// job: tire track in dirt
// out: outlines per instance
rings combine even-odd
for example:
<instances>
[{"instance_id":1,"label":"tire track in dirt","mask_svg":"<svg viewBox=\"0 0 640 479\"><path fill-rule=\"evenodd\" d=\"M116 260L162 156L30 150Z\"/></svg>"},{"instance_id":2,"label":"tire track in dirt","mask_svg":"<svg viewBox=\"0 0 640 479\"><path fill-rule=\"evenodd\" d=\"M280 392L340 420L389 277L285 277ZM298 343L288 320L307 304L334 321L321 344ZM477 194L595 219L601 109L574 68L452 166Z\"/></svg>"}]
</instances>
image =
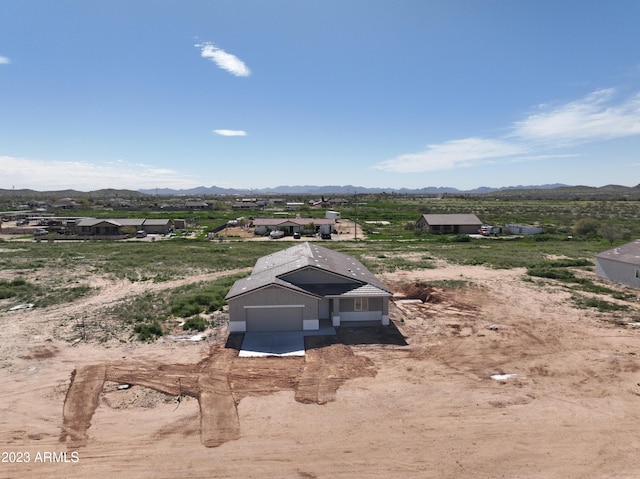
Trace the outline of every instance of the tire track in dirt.
<instances>
[{"instance_id":1,"label":"tire track in dirt","mask_svg":"<svg viewBox=\"0 0 640 479\"><path fill-rule=\"evenodd\" d=\"M237 405L243 397L265 395L284 390L295 390L295 401L321 405L335 400L337 389L349 379L375 376L376 372L372 359L356 355L351 348L333 337L318 337L310 338L308 358L239 358L238 354L244 335L230 335L226 345L214 345L206 358L196 364L167 364L151 361L121 361L103 364L85 366L74 371L71 376L71 383L66 395L63 410L63 423L60 441L72 449L87 445L92 418L99 403L100 394L106 381L145 387L180 398L184 395L195 397L199 401L201 442L206 447L216 447L226 442L240 438L241 431Z\"/></svg>"}]
</instances>

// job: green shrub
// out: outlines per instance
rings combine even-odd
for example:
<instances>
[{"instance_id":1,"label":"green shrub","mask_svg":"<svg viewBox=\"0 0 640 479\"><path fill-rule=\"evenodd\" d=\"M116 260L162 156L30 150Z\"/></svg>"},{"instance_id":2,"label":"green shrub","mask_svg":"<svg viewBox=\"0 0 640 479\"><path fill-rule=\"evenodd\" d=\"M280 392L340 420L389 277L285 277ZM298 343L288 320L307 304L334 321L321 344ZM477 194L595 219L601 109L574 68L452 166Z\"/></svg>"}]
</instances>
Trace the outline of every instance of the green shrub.
<instances>
[{"instance_id":1,"label":"green shrub","mask_svg":"<svg viewBox=\"0 0 640 479\"><path fill-rule=\"evenodd\" d=\"M595 298L574 297L572 298L578 307L585 308L595 308L601 312L624 311L629 309L629 307L625 305L622 305Z\"/></svg>"},{"instance_id":2,"label":"green shrub","mask_svg":"<svg viewBox=\"0 0 640 479\"><path fill-rule=\"evenodd\" d=\"M458 234L453 237L453 241L456 242L470 242L471 240L471 239L468 235Z\"/></svg>"},{"instance_id":3,"label":"green shrub","mask_svg":"<svg viewBox=\"0 0 640 479\"><path fill-rule=\"evenodd\" d=\"M183 326L183 330L192 330L201 332L205 330L207 326L206 322L201 316L197 315L189 318L184 322Z\"/></svg>"},{"instance_id":4,"label":"green shrub","mask_svg":"<svg viewBox=\"0 0 640 479\"><path fill-rule=\"evenodd\" d=\"M164 334L162 328L158 322L156 321L150 323L145 323L137 324L134 328L134 332L138 334L138 339L142 341L151 341L156 339Z\"/></svg>"}]
</instances>

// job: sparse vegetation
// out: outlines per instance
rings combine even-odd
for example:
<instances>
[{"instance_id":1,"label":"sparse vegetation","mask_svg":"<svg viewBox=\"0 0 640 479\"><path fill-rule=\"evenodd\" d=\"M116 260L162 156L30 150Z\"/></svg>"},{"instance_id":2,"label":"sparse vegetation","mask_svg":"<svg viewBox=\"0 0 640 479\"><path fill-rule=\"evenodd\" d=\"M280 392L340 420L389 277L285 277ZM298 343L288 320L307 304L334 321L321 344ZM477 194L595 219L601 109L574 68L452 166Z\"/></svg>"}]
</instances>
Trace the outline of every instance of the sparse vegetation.
<instances>
[{"instance_id":1,"label":"sparse vegetation","mask_svg":"<svg viewBox=\"0 0 640 479\"><path fill-rule=\"evenodd\" d=\"M577 306L581 308L594 308L601 312L609 312L624 311L629 310L629 306L622 304L615 303L596 298L589 297L573 296L572 299Z\"/></svg>"},{"instance_id":2,"label":"sparse vegetation","mask_svg":"<svg viewBox=\"0 0 640 479\"><path fill-rule=\"evenodd\" d=\"M571 197L555 200L533 199L515 193L510 197L504 195L445 197L440 199L382 194L359 197L358 220L362 225L375 220L375 235L356 241L327 241L322 245L355 256L375 273L435 268L439 260L465 265L481 265L496 268L526 268L528 276L556 280L572 290L608 295L616 299L625 299L625 294L592 281L586 273L592 271L594 254L625 238L640 235L640 212L636 201L580 200ZM239 213L228 208L231 199L210 199L215 208L199 212L144 210L144 217L188 218L190 229L169 241L141 242L98 241L73 243L59 242L2 241L3 250L8 253L0 256L0 270L25 276L0 280L0 299L34 303L38 308L75 300L94 292L83 280L89 273L136 282L164 282L198 274L252 267L258 258L283 248L282 243L267 241L245 241L240 238L230 238L208 241L203 239L208 229L236 219ZM146 340L156 337L168 327L171 317L186 318L185 325L200 327L196 318L221 309L224 305L224 296L237 276L220 281L177 288L164 294L147 293L111 307L105 314ZM524 237L508 235L478 239L463 235L431 235L415 229L415 221L425 212L434 213L473 213L488 224L500 225L507 222L543 225L544 234ZM88 209L76 213L96 217L113 217L113 211L102 209ZM310 217L322 217L324 212L306 209L300 213ZM118 217L140 216L140 211L118 211ZM241 212L245 217L266 215L262 210ZM353 206L340 208L343 219L348 219ZM92 201L83 201L85 207L91 207ZM305 204L307 198L295 198Z\"/></svg>"}]
</instances>

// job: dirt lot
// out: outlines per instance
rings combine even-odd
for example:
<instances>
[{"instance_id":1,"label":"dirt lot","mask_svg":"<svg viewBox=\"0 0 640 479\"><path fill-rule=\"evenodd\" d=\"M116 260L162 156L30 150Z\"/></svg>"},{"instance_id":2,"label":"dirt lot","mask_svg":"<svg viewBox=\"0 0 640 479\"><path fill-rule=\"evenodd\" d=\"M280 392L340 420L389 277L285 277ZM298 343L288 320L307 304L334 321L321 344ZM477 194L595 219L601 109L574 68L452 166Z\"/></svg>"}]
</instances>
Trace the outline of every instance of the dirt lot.
<instances>
[{"instance_id":1,"label":"dirt lot","mask_svg":"<svg viewBox=\"0 0 640 479\"><path fill-rule=\"evenodd\" d=\"M73 332L65 318L83 307L96 311L125 297L173 284L122 284L97 280L99 293L66 306L0 313L0 478L111 478L122 472L128 477L302 478L639 478L640 378L640 331L619 324L638 312L613 315L573 307L568 290L552 282L542 285L522 280L524 271L443 265L436 269L388 274L383 279L398 292L389 328L341 329L338 338L309 338L307 358L237 358L238 338L216 330L203 342L164 340L151 344L110 341L103 343L72 342ZM435 280L466 281L464 288L446 289L428 287Z\"/></svg>"}]
</instances>

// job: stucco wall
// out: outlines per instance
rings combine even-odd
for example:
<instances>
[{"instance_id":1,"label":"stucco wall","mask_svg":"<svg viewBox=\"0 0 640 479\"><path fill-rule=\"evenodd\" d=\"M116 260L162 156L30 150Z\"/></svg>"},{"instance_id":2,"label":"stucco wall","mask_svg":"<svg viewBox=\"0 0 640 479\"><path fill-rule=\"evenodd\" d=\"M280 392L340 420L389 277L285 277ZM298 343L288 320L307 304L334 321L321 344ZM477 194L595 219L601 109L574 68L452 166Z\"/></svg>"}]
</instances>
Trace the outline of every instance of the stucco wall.
<instances>
[{"instance_id":1,"label":"stucco wall","mask_svg":"<svg viewBox=\"0 0 640 479\"><path fill-rule=\"evenodd\" d=\"M355 303L354 298L341 298L339 308L340 306L340 312L355 312ZM368 310L373 311L383 311L383 298L379 297L371 297L367 299L369 304ZM387 313L388 315L388 303L387 305Z\"/></svg>"},{"instance_id":2,"label":"stucco wall","mask_svg":"<svg viewBox=\"0 0 640 479\"><path fill-rule=\"evenodd\" d=\"M636 271L640 271L640 266L622 262L609 260L605 258L596 258L596 275L600 278L627 285L640 288L640 278L636 278Z\"/></svg>"}]
</instances>

